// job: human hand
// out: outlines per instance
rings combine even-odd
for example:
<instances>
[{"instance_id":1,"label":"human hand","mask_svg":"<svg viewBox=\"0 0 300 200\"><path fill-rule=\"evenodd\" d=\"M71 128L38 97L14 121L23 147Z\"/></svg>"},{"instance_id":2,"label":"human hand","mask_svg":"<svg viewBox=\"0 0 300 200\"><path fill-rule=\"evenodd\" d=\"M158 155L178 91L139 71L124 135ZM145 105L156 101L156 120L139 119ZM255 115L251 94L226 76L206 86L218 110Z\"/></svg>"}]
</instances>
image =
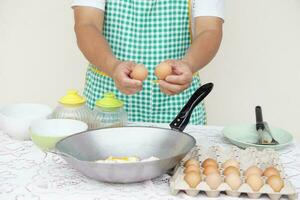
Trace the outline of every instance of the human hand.
<instances>
[{"instance_id":1,"label":"human hand","mask_svg":"<svg viewBox=\"0 0 300 200\"><path fill-rule=\"evenodd\" d=\"M171 64L172 68L172 74L167 76L164 80L158 80L159 85L162 92L168 95L174 95L179 93L183 91L189 87L192 81L193 75L192 71L188 63L184 61L180 60L169 60L171 61L167 61Z\"/></svg>"},{"instance_id":2,"label":"human hand","mask_svg":"<svg viewBox=\"0 0 300 200\"><path fill-rule=\"evenodd\" d=\"M142 90L142 82L138 80L135 80L130 77L130 75L133 69L136 64L130 61L124 61L126 62L121 62L117 64L114 68L112 75L112 77L115 83L115 85L120 92L127 95L132 95Z\"/></svg>"}]
</instances>

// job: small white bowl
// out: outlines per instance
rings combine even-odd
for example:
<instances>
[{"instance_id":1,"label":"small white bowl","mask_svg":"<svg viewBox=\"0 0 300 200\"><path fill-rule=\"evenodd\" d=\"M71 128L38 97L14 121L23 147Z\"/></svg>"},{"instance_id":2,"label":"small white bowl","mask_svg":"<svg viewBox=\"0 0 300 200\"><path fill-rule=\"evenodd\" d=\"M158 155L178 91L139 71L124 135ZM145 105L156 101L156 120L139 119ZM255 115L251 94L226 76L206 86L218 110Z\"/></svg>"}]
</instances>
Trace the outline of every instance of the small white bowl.
<instances>
[{"instance_id":1,"label":"small white bowl","mask_svg":"<svg viewBox=\"0 0 300 200\"><path fill-rule=\"evenodd\" d=\"M0 126L3 132L8 135L12 138L20 140L26 140L30 139L29 130L30 123L36 120L42 119L46 119L52 112L51 108L45 105L37 104L25 103L21 103L19 104L14 104L5 106L0 109Z\"/></svg>"},{"instance_id":2,"label":"small white bowl","mask_svg":"<svg viewBox=\"0 0 300 200\"><path fill-rule=\"evenodd\" d=\"M30 127L30 132L32 141L41 149L45 151L53 149L58 141L68 136L85 131L88 129L88 125L85 123L81 121L69 119L49 119L47 120L41 120L33 122Z\"/></svg>"}]
</instances>

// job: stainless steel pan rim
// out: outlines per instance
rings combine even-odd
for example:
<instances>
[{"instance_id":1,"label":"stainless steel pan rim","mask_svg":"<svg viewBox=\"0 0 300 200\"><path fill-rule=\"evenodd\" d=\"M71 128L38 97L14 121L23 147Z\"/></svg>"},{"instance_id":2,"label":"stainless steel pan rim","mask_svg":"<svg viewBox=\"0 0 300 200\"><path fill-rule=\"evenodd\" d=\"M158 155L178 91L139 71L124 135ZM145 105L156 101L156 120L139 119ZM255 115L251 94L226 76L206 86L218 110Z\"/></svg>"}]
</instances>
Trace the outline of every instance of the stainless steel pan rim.
<instances>
[{"instance_id":1,"label":"stainless steel pan rim","mask_svg":"<svg viewBox=\"0 0 300 200\"><path fill-rule=\"evenodd\" d=\"M194 137L187 133L178 131L176 130L160 127L148 126L126 126L126 127L139 128L149 128L160 129L168 131L176 131L181 133L179 134L183 134L191 138L194 143L195 146L196 142L196 141ZM145 163L151 163L156 161L158 160L155 160L151 161L140 161L128 163L109 163L101 162L101 164L108 165L133 165ZM75 160L84 162L91 163L100 164L96 162L95 161L83 160L78 159L75 157L71 155L62 153L58 151L54 151L56 152L51 152L62 156L63 156L71 158ZM84 132L77 133L69 136L60 140L56 145L56 149L59 144L65 140L66 140L71 137L85 133L86 133L86 131L82 131ZM88 131L90 132L107 129L121 129L125 127L115 127L111 128L112 127L106 127L108 128L95 129ZM159 160L164 161L169 159L173 157L174 155L169 157L161 159L159 157ZM189 151L185 152L184 152L180 155L184 155L188 153ZM101 134L100 132L99 134ZM171 132L170 134L172 134Z\"/></svg>"},{"instance_id":2,"label":"stainless steel pan rim","mask_svg":"<svg viewBox=\"0 0 300 200\"><path fill-rule=\"evenodd\" d=\"M125 127L131 127L135 128L133 127L140 128L150 128L161 129L171 131L176 131L186 135L190 137L194 138L194 137L187 133L172 129L162 127L148 126L125 126L123 127L107 127L99 129L92 129L87 132L89 132L97 131L97 130L114 129L121 129ZM69 138L86 132L88 131L84 131L82 132L81 132L74 134L68 136L58 141L57 144Z\"/></svg>"}]
</instances>

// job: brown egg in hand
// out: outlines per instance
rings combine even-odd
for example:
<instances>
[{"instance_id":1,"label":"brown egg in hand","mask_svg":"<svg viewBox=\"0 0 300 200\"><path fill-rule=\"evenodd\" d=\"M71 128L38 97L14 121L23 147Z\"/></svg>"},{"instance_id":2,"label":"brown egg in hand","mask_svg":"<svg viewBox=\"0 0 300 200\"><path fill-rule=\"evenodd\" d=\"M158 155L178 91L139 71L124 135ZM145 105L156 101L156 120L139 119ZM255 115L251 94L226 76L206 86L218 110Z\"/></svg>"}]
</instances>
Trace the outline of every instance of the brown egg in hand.
<instances>
[{"instance_id":1,"label":"brown egg in hand","mask_svg":"<svg viewBox=\"0 0 300 200\"><path fill-rule=\"evenodd\" d=\"M165 62L163 62L161 63L157 66L155 70L155 74L159 80L165 80L165 79L167 76L172 74L172 67L169 63Z\"/></svg>"},{"instance_id":2,"label":"brown egg in hand","mask_svg":"<svg viewBox=\"0 0 300 200\"><path fill-rule=\"evenodd\" d=\"M185 182L192 188L196 188L201 181L202 179L200 174L196 172L191 172L187 173L184 177Z\"/></svg>"},{"instance_id":3,"label":"brown egg in hand","mask_svg":"<svg viewBox=\"0 0 300 200\"><path fill-rule=\"evenodd\" d=\"M137 80L143 81L147 78L148 74L148 71L146 67L142 64L138 64L135 66L134 67L130 75L131 78Z\"/></svg>"}]
</instances>

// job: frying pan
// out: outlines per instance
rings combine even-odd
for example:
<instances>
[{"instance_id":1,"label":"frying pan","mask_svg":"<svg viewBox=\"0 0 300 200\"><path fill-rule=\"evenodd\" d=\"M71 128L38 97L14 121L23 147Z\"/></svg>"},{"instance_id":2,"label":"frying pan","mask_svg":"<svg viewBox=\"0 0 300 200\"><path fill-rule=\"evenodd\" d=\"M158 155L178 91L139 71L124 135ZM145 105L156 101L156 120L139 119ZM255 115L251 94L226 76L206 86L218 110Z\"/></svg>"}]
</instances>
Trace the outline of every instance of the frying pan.
<instances>
[{"instance_id":1,"label":"frying pan","mask_svg":"<svg viewBox=\"0 0 300 200\"><path fill-rule=\"evenodd\" d=\"M213 87L211 82L200 87L195 92L170 125L171 129L151 127L129 127L107 128L88 131L72 135L60 141L56 144L56 153L60 155L70 164L76 169L85 175L93 179L104 182L119 183L128 183L144 181L157 177L167 172L178 164L183 157L194 147L196 142L194 138L188 134L183 132L184 129L188 123L194 108L209 94ZM136 156L141 159L145 159L154 156L160 159L158 160L127 163L104 163L95 162L98 160L104 160L110 156L121 157L132 156Z\"/></svg>"}]
</instances>

